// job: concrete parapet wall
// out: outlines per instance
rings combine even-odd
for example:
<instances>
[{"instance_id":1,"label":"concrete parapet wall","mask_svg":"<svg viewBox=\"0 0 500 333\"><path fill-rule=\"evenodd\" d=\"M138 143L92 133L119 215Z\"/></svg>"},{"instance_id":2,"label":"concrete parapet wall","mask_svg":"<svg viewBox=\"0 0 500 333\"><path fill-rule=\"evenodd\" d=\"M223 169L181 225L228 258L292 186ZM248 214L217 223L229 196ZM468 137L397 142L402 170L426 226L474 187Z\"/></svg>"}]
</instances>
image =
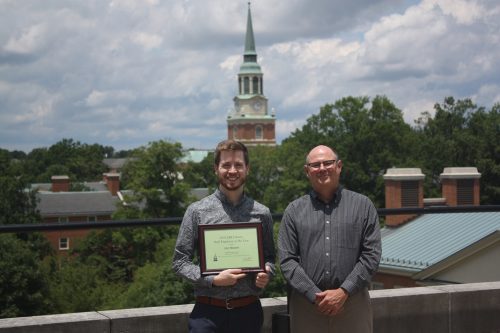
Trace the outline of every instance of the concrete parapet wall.
<instances>
[{"instance_id":1,"label":"concrete parapet wall","mask_svg":"<svg viewBox=\"0 0 500 333\"><path fill-rule=\"evenodd\" d=\"M500 282L479 283L435 286L370 291L374 316L374 332L379 333L405 332L410 333L414 332L439 333L473 333L477 332L490 333L500 333Z\"/></svg>"},{"instance_id":2,"label":"concrete parapet wall","mask_svg":"<svg viewBox=\"0 0 500 333\"><path fill-rule=\"evenodd\" d=\"M374 316L374 329L376 333L424 332L429 333L435 332L472 333L478 332L491 333L500 333L500 282L481 283L383 290L370 291ZM58 332L77 333L81 332L114 333L132 333L187 332L187 321L193 305L176 305L170 306L67 314L0 319L0 333L33 333ZM273 314L286 312L286 297L262 299L264 311L264 323L263 332L272 332Z\"/></svg>"}]
</instances>

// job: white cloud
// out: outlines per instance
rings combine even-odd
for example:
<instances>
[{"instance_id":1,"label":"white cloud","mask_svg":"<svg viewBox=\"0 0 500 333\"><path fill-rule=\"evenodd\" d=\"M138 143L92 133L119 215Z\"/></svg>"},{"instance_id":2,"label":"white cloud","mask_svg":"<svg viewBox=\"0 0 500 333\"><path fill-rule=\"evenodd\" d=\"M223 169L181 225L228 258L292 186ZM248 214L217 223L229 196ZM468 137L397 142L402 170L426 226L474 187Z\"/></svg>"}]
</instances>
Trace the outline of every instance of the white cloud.
<instances>
[{"instance_id":1,"label":"white cloud","mask_svg":"<svg viewBox=\"0 0 500 333\"><path fill-rule=\"evenodd\" d=\"M459 24L464 24L469 25L486 14L485 9L479 3L475 1L457 0L426 0L423 4L424 7L428 7L439 6L443 12L447 15L451 15Z\"/></svg>"},{"instance_id":2,"label":"white cloud","mask_svg":"<svg viewBox=\"0 0 500 333\"><path fill-rule=\"evenodd\" d=\"M4 48L7 51L17 53L26 54L31 53L35 51L42 45L46 31L46 26L43 24L37 24L26 28L25 30L20 33L20 35L14 36L9 39Z\"/></svg>"},{"instance_id":3,"label":"white cloud","mask_svg":"<svg viewBox=\"0 0 500 333\"><path fill-rule=\"evenodd\" d=\"M159 47L162 43L163 41L162 37L156 34L150 34L142 32L138 33L136 33L132 34L131 39L133 42L143 47L147 50L148 50Z\"/></svg>"}]
</instances>

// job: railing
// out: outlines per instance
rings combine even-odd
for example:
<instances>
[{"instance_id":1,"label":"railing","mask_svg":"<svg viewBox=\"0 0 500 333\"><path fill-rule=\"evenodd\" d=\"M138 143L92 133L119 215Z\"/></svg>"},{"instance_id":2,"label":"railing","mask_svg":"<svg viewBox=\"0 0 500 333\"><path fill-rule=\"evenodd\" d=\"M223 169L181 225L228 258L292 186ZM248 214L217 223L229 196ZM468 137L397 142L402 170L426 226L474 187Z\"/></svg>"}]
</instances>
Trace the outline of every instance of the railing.
<instances>
[{"instance_id":1,"label":"railing","mask_svg":"<svg viewBox=\"0 0 500 333\"><path fill-rule=\"evenodd\" d=\"M162 226L180 225L183 217L169 217L162 218L135 220L115 220L88 222L65 222L29 224L22 224L0 225L0 233L34 232L39 231L48 231L92 229L99 229L125 227ZM475 212L500 212L500 205L483 205L481 206L457 206L453 207L445 206L435 206L420 208L381 208L377 209L379 216L396 215L415 214L419 215L424 214L454 213ZM274 220L281 220L283 213L272 214Z\"/></svg>"}]
</instances>

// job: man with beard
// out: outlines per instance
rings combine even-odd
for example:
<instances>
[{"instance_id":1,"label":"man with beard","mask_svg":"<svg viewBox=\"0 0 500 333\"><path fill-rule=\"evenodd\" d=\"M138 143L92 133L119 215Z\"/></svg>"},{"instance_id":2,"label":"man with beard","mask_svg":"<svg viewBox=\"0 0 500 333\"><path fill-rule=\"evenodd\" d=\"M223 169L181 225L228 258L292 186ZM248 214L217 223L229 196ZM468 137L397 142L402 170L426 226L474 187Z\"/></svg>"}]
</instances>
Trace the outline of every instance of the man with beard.
<instances>
[{"instance_id":1,"label":"man with beard","mask_svg":"<svg viewBox=\"0 0 500 333\"><path fill-rule=\"evenodd\" d=\"M219 185L217 190L207 197L190 205L186 211L178 235L172 267L176 273L193 284L196 302L189 318L189 332L260 332L263 321L263 313L259 297L262 290L268 283L270 278L274 273L275 254L273 236L273 220L268 208L248 197L244 192L244 186L249 170L249 160L247 148L241 143L233 140L225 140L218 144L215 151L214 169ZM266 271L257 273L245 273L240 269L227 269L215 275L202 276L199 265L193 263L198 243L198 226L203 224L245 223L254 222L262 223L262 234L263 252Z\"/></svg>"},{"instance_id":2,"label":"man with beard","mask_svg":"<svg viewBox=\"0 0 500 333\"><path fill-rule=\"evenodd\" d=\"M338 184L343 164L337 153L329 147L321 145L311 150L306 159L304 170L313 190L289 204L284 213L279 233L278 246L281 271L292 288L290 299L290 322L291 332L316 332L365 333L372 332L372 314L367 286L379 263L381 254L381 245L378 216L373 203L364 195L345 189Z\"/></svg>"}]
</instances>

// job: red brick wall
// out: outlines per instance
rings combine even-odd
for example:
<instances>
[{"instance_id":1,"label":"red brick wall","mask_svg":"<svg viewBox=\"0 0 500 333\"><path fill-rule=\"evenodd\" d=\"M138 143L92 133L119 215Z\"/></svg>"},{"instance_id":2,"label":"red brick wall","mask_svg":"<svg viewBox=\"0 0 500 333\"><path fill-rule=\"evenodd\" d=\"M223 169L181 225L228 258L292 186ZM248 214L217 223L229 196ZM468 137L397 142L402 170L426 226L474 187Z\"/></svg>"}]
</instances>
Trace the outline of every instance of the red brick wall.
<instances>
[{"instance_id":1,"label":"red brick wall","mask_svg":"<svg viewBox=\"0 0 500 333\"><path fill-rule=\"evenodd\" d=\"M442 195L446 200L447 206L457 206L457 179L449 178L441 178L442 191ZM473 198L473 205L480 205L480 179L474 179Z\"/></svg>"},{"instance_id":2,"label":"red brick wall","mask_svg":"<svg viewBox=\"0 0 500 333\"><path fill-rule=\"evenodd\" d=\"M42 232L48 240L54 250L58 254L64 254L75 247L78 243L80 241L88 235L92 230L90 229L79 229L75 230L48 231ZM67 250L59 250L59 238L69 238L69 249ZM63 223L79 222L83 222L87 221L87 216L73 216L68 219L68 222ZM58 217L47 217L43 219L43 223L59 223ZM99 221L110 220L112 216L106 215L108 216L98 216L97 219Z\"/></svg>"},{"instance_id":3,"label":"red brick wall","mask_svg":"<svg viewBox=\"0 0 500 333\"><path fill-rule=\"evenodd\" d=\"M401 182L396 180L385 180L385 208L402 208L401 201ZM386 218L386 225L391 226L396 226L401 224L415 217L417 215L387 215ZM419 181L419 190L418 207L423 207L423 181Z\"/></svg>"},{"instance_id":4,"label":"red brick wall","mask_svg":"<svg viewBox=\"0 0 500 333\"><path fill-rule=\"evenodd\" d=\"M233 140L233 126L237 126L238 130L237 131L237 140L255 140L255 129L257 125L262 126L263 132L263 140L275 140L275 124L271 123L259 124L250 123L246 124L234 124L228 126L228 138Z\"/></svg>"},{"instance_id":5,"label":"red brick wall","mask_svg":"<svg viewBox=\"0 0 500 333\"><path fill-rule=\"evenodd\" d=\"M68 192L70 188L70 184L69 179L52 179L52 192Z\"/></svg>"},{"instance_id":6,"label":"red brick wall","mask_svg":"<svg viewBox=\"0 0 500 333\"><path fill-rule=\"evenodd\" d=\"M119 175L110 175L108 174L106 181L108 189L113 196L116 196L120 186Z\"/></svg>"}]
</instances>

